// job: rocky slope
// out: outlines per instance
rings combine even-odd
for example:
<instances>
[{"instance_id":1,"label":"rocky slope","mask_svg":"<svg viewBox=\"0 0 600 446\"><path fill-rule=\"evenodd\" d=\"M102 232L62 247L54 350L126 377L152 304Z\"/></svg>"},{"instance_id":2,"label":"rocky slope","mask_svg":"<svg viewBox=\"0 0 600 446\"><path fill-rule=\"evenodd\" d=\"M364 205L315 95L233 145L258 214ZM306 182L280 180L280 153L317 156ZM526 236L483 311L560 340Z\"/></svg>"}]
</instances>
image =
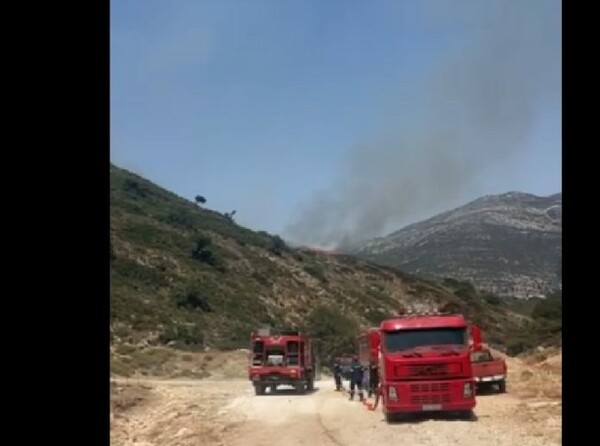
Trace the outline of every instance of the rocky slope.
<instances>
[{"instance_id":1,"label":"rocky slope","mask_svg":"<svg viewBox=\"0 0 600 446\"><path fill-rule=\"evenodd\" d=\"M289 326L311 330L318 340L318 346L325 356L335 351L353 351L355 335L360 328L377 324L384 318L394 314L400 307L427 310L443 307L462 312L483 327L491 342L502 346L521 326L525 318L496 303L492 305L455 284L446 286L418 278L389 267L380 266L355 258L290 248L278 237L241 227L229 216L204 208L171 193L140 177L111 165L110 177L111 301L111 332L113 345L174 344L183 348L201 348L207 346L225 349L246 347L250 330L262 325ZM162 363L164 358L150 355L131 358L120 364L123 369L136 363L134 369Z\"/></svg>"},{"instance_id":2,"label":"rocky slope","mask_svg":"<svg viewBox=\"0 0 600 446\"><path fill-rule=\"evenodd\" d=\"M415 274L434 277L449 277L471 282L479 289L502 295L521 297L543 295L560 284L560 271L562 224L562 193L543 197L516 192L511 192L501 195L485 196L456 209L404 228L387 236L370 241L353 250L352 254L386 265L390 265Z\"/></svg>"}]
</instances>

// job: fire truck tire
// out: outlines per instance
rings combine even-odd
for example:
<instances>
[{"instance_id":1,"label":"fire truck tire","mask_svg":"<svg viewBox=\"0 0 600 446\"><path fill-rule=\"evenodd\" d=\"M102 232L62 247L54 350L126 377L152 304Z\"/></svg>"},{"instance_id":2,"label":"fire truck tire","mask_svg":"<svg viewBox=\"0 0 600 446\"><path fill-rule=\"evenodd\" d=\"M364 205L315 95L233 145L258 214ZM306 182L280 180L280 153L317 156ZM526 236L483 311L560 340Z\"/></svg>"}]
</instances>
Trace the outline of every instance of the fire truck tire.
<instances>
[{"instance_id":1,"label":"fire truck tire","mask_svg":"<svg viewBox=\"0 0 600 446\"><path fill-rule=\"evenodd\" d=\"M457 414L459 419L462 420L469 421L473 419L474 418L474 414L472 410L466 410L462 411L459 411Z\"/></svg>"},{"instance_id":2,"label":"fire truck tire","mask_svg":"<svg viewBox=\"0 0 600 446\"><path fill-rule=\"evenodd\" d=\"M264 395L265 393L265 386L260 384L255 384L254 386L255 390L255 394L258 395Z\"/></svg>"},{"instance_id":3,"label":"fire truck tire","mask_svg":"<svg viewBox=\"0 0 600 446\"><path fill-rule=\"evenodd\" d=\"M489 390L489 384L487 383L481 383L481 382L476 385L476 393L477 395L482 394L486 394Z\"/></svg>"},{"instance_id":4,"label":"fire truck tire","mask_svg":"<svg viewBox=\"0 0 600 446\"><path fill-rule=\"evenodd\" d=\"M389 422L394 422L398 420L398 415L392 412L385 412L385 416L386 422L391 423Z\"/></svg>"},{"instance_id":5,"label":"fire truck tire","mask_svg":"<svg viewBox=\"0 0 600 446\"><path fill-rule=\"evenodd\" d=\"M314 380L311 376L310 379L309 377L306 384L306 388L309 392L310 391L314 390Z\"/></svg>"},{"instance_id":6,"label":"fire truck tire","mask_svg":"<svg viewBox=\"0 0 600 446\"><path fill-rule=\"evenodd\" d=\"M297 394L304 394L305 392L305 387L304 383L300 382L295 384L294 387Z\"/></svg>"},{"instance_id":7,"label":"fire truck tire","mask_svg":"<svg viewBox=\"0 0 600 446\"><path fill-rule=\"evenodd\" d=\"M505 380L501 380L498 384L498 392L501 393L506 393L506 382Z\"/></svg>"}]
</instances>

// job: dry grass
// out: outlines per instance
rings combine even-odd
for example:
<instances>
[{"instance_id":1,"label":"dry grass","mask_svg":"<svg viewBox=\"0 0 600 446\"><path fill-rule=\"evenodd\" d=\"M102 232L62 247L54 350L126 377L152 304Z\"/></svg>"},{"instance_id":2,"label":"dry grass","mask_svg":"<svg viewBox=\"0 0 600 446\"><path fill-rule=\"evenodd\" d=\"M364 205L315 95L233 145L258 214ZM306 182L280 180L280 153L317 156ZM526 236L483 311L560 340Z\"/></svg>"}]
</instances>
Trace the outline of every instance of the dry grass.
<instances>
[{"instance_id":1,"label":"dry grass","mask_svg":"<svg viewBox=\"0 0 600 446\"><path fill-rule=\"evenodd\" d=\"M111 381L110 388L110 400L111 422L115 418L119 418L124 416L124 414L135 407L140 406L150 401L153 395L150 387L138 384L117 384Z\"/></svg>"},{"instance_id":2,"label":"dry grass","mask_svg":"<svg viewBox=\"0 0 600 446\"><path fill-rule=\"evenodd\" d=\"M151 348L137 348L129 346L115 352L111 360L111 369L113 376L126 377L142 376L159 378L216 379L224 379L245 378L247 371L247 359L248 351L240 350L225 352L216 351L200 352L182 352L165 347Z\"/></svg>"},{"instance_id":3,"label":"dry grass","mask_svg":"<svg viewBox=\"0 0 600 446\"><path fill-rule=\"evenodd\" d=\"M556 401L562 399L562 353L559 349L554 351L541 352L522 359L513 358L508 360L509 373L508 380L510 391L523 398L530 399L544 399Z\"/></svg>"},{"instance_id":4,"label":"dry grass","mask_svg":"<svg viewBox=\"0 0 600 446\"><path fill-rule=\"evenodd\" d=\"M131 409L126 413L114 418L111 423L110 439L112 445L119 446L159 446L224 446L222 439L223 435L236 426L237 421L231 417L224 417L227 405L242 389L247 390L247 385L244 381L232 384L219 382L201 381L179 385L172 385L166 380L161 384L152 383L152 397L150 402Z\"/></svg>"}]
</instances>

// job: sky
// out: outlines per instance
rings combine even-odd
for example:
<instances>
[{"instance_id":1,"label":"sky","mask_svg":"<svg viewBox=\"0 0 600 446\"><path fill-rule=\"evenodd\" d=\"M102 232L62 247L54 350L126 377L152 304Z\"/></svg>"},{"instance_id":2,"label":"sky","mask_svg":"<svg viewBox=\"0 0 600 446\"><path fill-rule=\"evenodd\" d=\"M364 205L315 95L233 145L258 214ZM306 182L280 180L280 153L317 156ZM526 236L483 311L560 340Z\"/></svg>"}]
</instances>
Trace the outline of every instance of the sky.
<instances>
[{"instance_id":1,"label":"sky","mask_svg":"<svg viewBox=\"0 0 600 446\"><path fill-rule=\"evenodd\" d=\"M199 193L207 199L206 206L224 212L236 210L235 221L250 228L276 233L293 242L327 247L383 235L403 226L463 204L482 195L518 191L546 196L561 191L561 4L559 0L360 0L216 0L212 1L112 0L110 34L110 161L190 200Z\"/></svg>"}]
</instances>

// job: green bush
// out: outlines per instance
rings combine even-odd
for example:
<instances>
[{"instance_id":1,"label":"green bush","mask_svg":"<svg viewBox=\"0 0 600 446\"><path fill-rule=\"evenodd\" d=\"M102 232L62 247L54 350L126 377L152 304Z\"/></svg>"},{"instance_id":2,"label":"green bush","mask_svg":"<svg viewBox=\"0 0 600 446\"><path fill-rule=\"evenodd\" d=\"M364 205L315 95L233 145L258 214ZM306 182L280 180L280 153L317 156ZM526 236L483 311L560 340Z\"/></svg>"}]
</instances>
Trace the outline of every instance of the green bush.
<instances>
[{"instance_id":1,"label":"green bush","mask_svg":"<svg viewBox=\"0 0 600 446\"><path fill-rule=\"evenodd\" d=\"M275 254L279 256L281 256L284 252L288 250L288 248L285 242L281 237L277 236L272 236L269 248L270 251Z\"/></svg>"},{"instance_id":2,"label":"green bush","mask_svg":"<svg viewBox=\"0 0 600 446\"><path fill-rule=\"evenodd\" d=\"M503 303L501 298L493 294L486 294L484 297L485 300L488 304L496 306L502 305L502 303Z\"/></svg>"},{"instance_id":3,"label":"green bush","mask_svg":"<svg viewBox=\"0 0 600 446\"><path fill-rule=\"evenodd\" d=\"M324 268L322 266L315 263L311 263L313 264L305 265L303 269L306 272L317 279L323 282L327 282L327 279L324 272Z\"/></svg>"},{"instance_id":4,"label":"green bush","mask_svg":"<svg viewBox=\"0 0 600 446\"><path fill-rule=\"evenodd\" d=\"M389 318L390 316L387 312L379 310L380 309L372 309L369 311L365 312L365 316L366 318L372 326L379 326L380 323L385 319Z\"/></svg>"},{"instance_id":5,"label":"green bush","mask_svg":"<svg viewBox=\"0 0 600 446\"><path fill-rule=\"evenodd\" d=\"M187 346L192 345L199 345L203 344L204 338L203 334L199 328L194 324L179 324L173 323L166 327L159 337L160 342L166 343L173 342L178 346L185 345Z\"/></svg>"},{"instance_id":6,"label":"green bush","mask_svg":"<svg viewBox=\"0 0 600 446\"><path fill-rule=\"evenodd\" d=\"M198 292L191 290L176 299L176 307L191 310L199 310L203 312L212 312L212 308L210 304L206 298L201 296Z\"/></svg>"},{"instance_id":7,"label":"green bush","mask_svg":"<svg viewBox=\"0 0 600 446\"><path fill-rule=\"evenodd\" d=\"M196 226L195 216L187 209L175 209L164 217L160 219L171 226L176 228L187 229L194 229Z\"/></svg>"},{"instance_id":8,"label":"green bush","mask_svg":"<svg viewBox=\"0 0 600 446\"><path fill-rule=\"evenodd\" d=\"M343 314L336 308L330 306L322 305L313 309L309 314L305 322L305 330L309 332L321 359L326 363L330 363L334 356L349 353L354 353L356 349L356 338L360 328L357 322Z\"/></svg>"},{"instance_id":9,"label":"green bush","mask_svg":"<svg viewBox=\"0 0 600 446\"><path fill-rule=\"evenodd\" d=\"M146 198L149 193L148 189L144 186L138 181L129 178L124 180L123 185L123 191L131 198L137 199L138 198Z\"/></svg>"},{"instance_id":10,"label":"green bush","mask_svg":"<svg viewBox=\"0 0 600 446\"><path fill-rule=\"evenodd\" d=\"M192 250L191 255L194 259L214 267L218 270L222 272L227 271L223 263L217 256L214 250L210 248L212 242L210 238L205 236L201 236L203 237L198 238L195 246Z\"/></svg>"},{"instance_id":11,"label":"green bush","mask_svg":"<svg viewBox=\"0 0 600 446\"><path fill-rule=\"evenodd\" d=\"M562 299L561 295L554 295L539 301L534 307L531 315L534 319L557 320L562 320Z\"/></svg>"}]
</instances>

